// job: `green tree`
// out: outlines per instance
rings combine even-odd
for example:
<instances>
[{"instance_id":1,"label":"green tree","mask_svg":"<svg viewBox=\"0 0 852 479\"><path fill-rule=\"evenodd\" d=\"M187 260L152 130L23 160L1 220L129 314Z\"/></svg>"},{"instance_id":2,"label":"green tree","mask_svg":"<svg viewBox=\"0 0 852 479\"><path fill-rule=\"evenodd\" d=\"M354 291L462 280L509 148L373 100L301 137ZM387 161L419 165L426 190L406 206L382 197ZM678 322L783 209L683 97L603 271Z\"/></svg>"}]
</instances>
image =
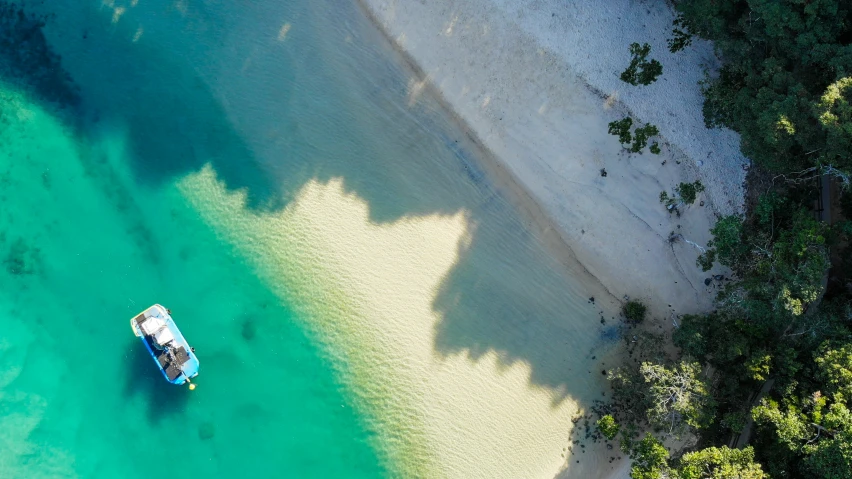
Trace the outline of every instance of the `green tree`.
<instances>
[{"instance_id":1,"label":"green tree","mask_svg":"<svg viewBox=\"0 0 852 479\"><path fill-rule=\"evenodd\" d=\"M598 420L596 424L597 428L606 439L610 440L614 439L617 435L620 428L616 422L612 415L605 415Z\"/></svg>"},{"instance_id":2,"label":"green tree","mask_svg":"<svg viewBox=\"0 0 852 479\"><path fill-rule=\"evenodd\" d=\"M849 340L849 329L839 331L844 340L823 342L814 353L812 368L801 369L807 373L798 377L800 382L770 398L765 399L752 411L752 415L762 434L759 444L763 445L764 453L769 459L768 465L776 471L790 471L795 473L794 477L806 477L828 479L846 478L852 469L852 412L849 408L848 396L850 371L852 364L852 344Z\"/></svg>"},{"instance_id":3,"label":"green tree","mask_svg":"<svg viewBox=\"0 0 852 479\"><path fill-rule=\"evenodd\" d=\"M753 299L768 300L773 307L782 309L793 316L801 316L823 291L823 277L829 266L828 241L833 234L831 228L827 224L817 221L806 209L762 197L755 220L748 222L737 216L729 216L721 219L711 231L714 237L708 244L708 250L698 258L698 264L707 271L715 261L732 269L742 280L739 291L728 290L742 296L747 295Z\"/></svg>"},{"instance_id":4,"label":"green tree","mask_svg":"<svg viewBox=\"0 0 852 479\"><path fill-rule=\"evenodd\" d=\"M658 143L656 142L657 141L653 142L649 148L649 151L653 154L657 154L657 155L661 153L661 149Z\"/></svg>"},{"instance_id":5,"label":"green tree","mask_svg":"<svg viewBox=\"0 0 852 479\"><path fill-rule=\"evenodd\" d=\"M678 479L768 479L759 463L754 462L754 450L750 446L743 449L732 449L724 446L720 448L711 447L695 452L686 453L681 459L674 476Z\"/></svg>"},{"instance_id":6,"label":"green tree","mask_svg":"<svg viewBox=\"0 0 852 479\"><path fill-rule=\"evenodd\" d=\"M713 421L714 403L707 384L700 378L701 368L699 363L680 361L670 368L657 364L645 362L640 366L640 373L648 387L650 407L646 412L649 422L654 426L675 434L682 432L688 426L698 429L709 425Z\"/></svg>"},{"instance_id":7,"label":"green tree","mask_svg":"<svg viewBox=\"0 0 852 479\"><path fill-rule=\"evenodd\" d=\"M852 414L839 396L829 399L817 392L809 398L800 398L792 395L784 398L782 403L767 399L752 411L755 421L768 432L770 446L765 449L771 452L773 442L778 448L787 452L787 464L775 464L777 470L796 468L807 477L830 479L847 478L852 468ZM769 456L777 461L785 455L770 452Z\"/></svg>"},{"instance_id":8,"label":"green tree","mask_svg":"<svg viewBox=\"0 0 852 479\"><path fill-rule=\"evenodd\" d=\"M836 347L832 347L831 343L825 342L819 350L819 355L815 360L821 378L825 387L826 392L832 394L840 394L844 398L852 399L852 343L842 344Z\"/></svg>"},{"instance_id":9,"label":"green tree","mask_svg":"<svg viewBox=\"0 0 852 479\"><path fill-rule=\"evenodd\" d=\"M633 461L630 473L631 479L659 479L670 470L667 461L669 457L669 453L662 443L650 434L646 434L642 440L637 443L635 448L630 452L630 456Z\"/></svg>"},{"instance_id":10,"label":"green tree","mask_svg":"<svg viewBox=\"0 0 852 479\"><path fill-rule=\"evenodd\" d=\"M619 137L619 142L627 148L630 152L639 153L646 147L650 138L659 134L658 128L651 124L647 124L641 127L637 127L633 133L630 131L634 122L631 117L626 117L620 120L613 121L608 124L608 133ZM649 149L653 155L661 152L658 142L653 141Z\"/></svg>"},{"instance_id":11,"label":"green tree","mask_svg":"<svg viewBox=\"0 0 852 479\"><path fill-rule=\"evenodd\" d=\"M827 479L848 479L852 470L852 435L848 432L840 432L830 439L820 441L817 445L807 447L810 453L803 461L802 468L804 472L812 477Z\"/></svg>"},{"instance_id":12,"label":"green tree","mask_svg":"<svg viewBox=\"0 0 852 479\"><path fill-rule=\"evenodd\" d=\"M650 137L658 135L659 131L657 127L651 124L647 124L642 127L635 129L633 143L628 151L638 153L645 148ZM655 141L651 146L650 151L655 154L659 154L659 146Z\"/></svg>"},{"instance_id":13,"label":"green tree","mask_svg":"<svg viewBox=\"0 0 852 479\"><path fill-rule=\"evenodd\" d=\"M683 15L679 15L673 22L673 32L672 30L673 37L667 41L670 52L675 53L689 46L692 42L692 36L690 33L689 23Z\"/></svg>"},{"instance_id":14,"label":"green tree","mask_svg":"<svg viewBox=\"0 0 852 479\"><path fill-rule=\"evenodd\" d=\"M622 306L622 313L628 321L634 324L638 324L644 321L647 311L647 306L641 302L636 300L629 300Z\"/></svg>"},{"instance_id":15,"label":"green tree","mask_svg":"<svg viewBox=\"0 0 852 479\"><path fill-rule=\"evenodd\" d=\"M633 121L631 117L625 117L625 118L608 123L608 133L619 137L620 144L630 144L632 141L631 126L632 128Z\"/></svg>"},{"instance_id":16,"label":"green tree","mask_svg":"<svg viewBox=\"0 0 852 479\"><path fill-rule=\"evenodd\" d=\"M632 43L629 49L632 57L629 65L620 76L621 80L632 85L648 85L654 82L662 73L662 65L658 61L653 59L649 60L647 58L651 49L650 45L646 43L642 45L636 43Z\"/></svg>"},{"instance_id":17,"label":"green tree","mask_svg":"<svg viewBox=\"0 0 852 479\"><path fill-rule=\"evenodd\" d=\"M848 174L852 165L849 105L849 78L852 73L852 50L850 46L852 3L845 0L693 0L675 4L684 19L678 26L684 31L713 41L725 62L718 76L704 83L705 98L704 113L708 126L727 126L741 133L743 153L758 163L776 171L797 171L810 168L823 172Z\"/></svg>"}]
</instances>

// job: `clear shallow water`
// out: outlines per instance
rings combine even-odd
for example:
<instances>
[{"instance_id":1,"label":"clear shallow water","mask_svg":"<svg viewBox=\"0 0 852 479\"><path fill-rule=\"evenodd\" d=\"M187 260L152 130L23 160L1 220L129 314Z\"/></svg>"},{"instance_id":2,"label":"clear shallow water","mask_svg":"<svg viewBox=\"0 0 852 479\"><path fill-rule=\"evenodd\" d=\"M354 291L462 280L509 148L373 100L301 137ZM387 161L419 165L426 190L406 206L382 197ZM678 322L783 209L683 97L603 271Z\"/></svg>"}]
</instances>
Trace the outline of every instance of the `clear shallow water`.
<instances>
[{"instance_id":1,"label":"clear shallow water","mask_svg":"<svg viewBox=\"0 0 852 479\"><path fill-rule=\"evenodd\" d=\"M390 462L373 420L394 397L371 385L347 383L345 356L306 319L330 298L291 297L259 278L251 233L237 240L203 220L188 199L179 182L209 165L231 193L245 194L249 211L260 215L281 212L309 182L341 181L345 191L367 204L370 222L383 226L407 219L465 214L470 228L456 263L443 280L430 307L443 318L436 327L434 350L439 357L465 353L473 362L493 351L507 364L528 364L530 387L552 391L554 405L568 397L587 399L597 386L584 369L595 348L598 318L577 283L567 280L518 213L489 182L471 155L471 145L434 101L419 96L404 67L355 6L343 1L265 2L131 0L92 2L47 1L29 8L52 15L44 31L80 91L81 105L56 116L40 97L22 98L4 88L0 157L0 251L4 267L0 269L0 452L0 475L11 477L141 477L150 475L150 462L139 452L146 443L174 452L173 473L201 477L384 477L401 468ZM154 301L168 305L201 359L202 372L196 392L168 387L130 331L129 318ZM319 270L309 266L282 274L310 282ZM418 435L412 424L397 424L401 435Z\"/></svg>"},{"instance_id":2,"label":"clear shallow water","mask_svg":"<svg viewBox=\"0 0 852 479\"><path fill-rule=\"evenodd\" d=\"M4 256L0 279L0 372L2 415L0 421L0 473L7 478L75 477L122 478L151 477L151 449L180 477L231 477L239 472L254 477L381 477L384 471L368 443L370 438L313 341L293 320L291 310L254 278L253 274L198 218L175 190L139 186L106 144L90 146L70 135L55 119L34 105L8 99L2 105L5 120L2 136L2 211L0 215L0 243ZM194 393L166 384L138 340L129 333L129 316L155 302L167 304L202 359L202 380Z\"/></svg>"}]
</instances>

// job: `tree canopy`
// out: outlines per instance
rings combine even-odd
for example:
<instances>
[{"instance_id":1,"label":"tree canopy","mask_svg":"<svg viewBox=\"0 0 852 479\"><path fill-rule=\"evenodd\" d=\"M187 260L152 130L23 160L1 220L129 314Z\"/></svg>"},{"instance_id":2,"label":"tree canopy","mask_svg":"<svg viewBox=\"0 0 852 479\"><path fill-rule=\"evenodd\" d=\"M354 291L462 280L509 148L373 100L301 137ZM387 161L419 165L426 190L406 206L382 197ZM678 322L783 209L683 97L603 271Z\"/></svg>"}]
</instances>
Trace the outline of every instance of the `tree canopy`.
<instances>
[{"instance_id":1,"label":"tree canopy","mask_svg":"<svg viewBox=\"0 0 852 479\"><path fill-rule=\"evenodd\" d=\"M690 47L695 36L713 41L723 67L701 82L705 99L703 111L706 127L729 127L740 134L742 152L754 162L745 214L720 217L711 231L713 237L696 262L706 272L719 263L730 272L713 276L718 292L713 312L682 316L671 336L680 353L670 358L662 335L648 329L655 321L625 321L628 362L608 372L613 390L607 403L599 407L599 428L609 440L620 434L622 447L634 461L631 475L634 479L669 478L677 479L852 478L852 249L852 63L852 0L675 0L678 15L668 47L673 53ZM662 71L649 57L649 45L631 44L633 59L621 79L635 85L651 83ZM696 200L704 185L682 182L672 193L662 192L659 199L671 212ZM610 124L610 131L635 152L646 146L646 138L628 118ZM832 223L823 221L814 206L821 197L816 179L829 177L831 193L840 191L839 207L832 203ZM663 438L694 432L699 443L673 458L653 433Z\"/></svg>"},{"instance_id":2,"label":"tree canopy","mask_svg":"<svg viewBox=\"0 0 852 479\"><path fill-rule=\"evenodd\" d=\"M852 169L852 108L852 21L852 3L844 0L691 0L676 3L682 16L676 25L674 42L682 48L684 31L713 41L724 62L719 75L706 81L704 113L707 126L727 126L741 133L743 152L750 158L772 169L800 170L812 167L837 169L837 173L848 174Z\"/></svg>"}]
</instances>

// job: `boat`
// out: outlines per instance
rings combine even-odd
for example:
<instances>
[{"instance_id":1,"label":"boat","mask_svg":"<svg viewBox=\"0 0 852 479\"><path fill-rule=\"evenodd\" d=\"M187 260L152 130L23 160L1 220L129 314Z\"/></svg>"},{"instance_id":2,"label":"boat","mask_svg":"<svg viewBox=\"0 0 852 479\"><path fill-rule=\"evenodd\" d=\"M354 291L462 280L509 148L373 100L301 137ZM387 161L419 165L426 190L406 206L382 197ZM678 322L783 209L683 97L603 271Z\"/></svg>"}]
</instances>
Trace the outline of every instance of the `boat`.
<instances>
[{"instance_id":1,"label":"boat","mask_svg":"<svg viewBox=\"0 0 852 479\"><path fill-rule=\"evenodd\" d=\"M190 383L190 389L194 389L195 385L190 381L199 374L199 362L194 352L176 325L168 309L159 304L154 304L131 319L130 323L135 335L139 337L168 382L178 385Z\"/></svg>"}]
</instances>

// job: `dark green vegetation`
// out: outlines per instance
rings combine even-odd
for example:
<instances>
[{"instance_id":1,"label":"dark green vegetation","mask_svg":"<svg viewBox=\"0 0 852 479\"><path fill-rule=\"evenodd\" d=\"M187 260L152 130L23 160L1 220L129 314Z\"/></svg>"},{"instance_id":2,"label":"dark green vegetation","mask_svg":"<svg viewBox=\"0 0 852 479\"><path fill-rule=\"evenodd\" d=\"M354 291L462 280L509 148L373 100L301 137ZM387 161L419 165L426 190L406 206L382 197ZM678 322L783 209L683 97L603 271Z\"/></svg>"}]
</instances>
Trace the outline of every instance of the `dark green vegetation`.
<instances>
[{"instance_id":1,"label":"dark green vegetation","mask_svg":"<svg viewBox=\"0 0 852 479\"><path fill-rule=\"evenodd\" d=\"M647 146L649 138L659 134L658 128L655 125L647 124L641 127L637 127L631 135L631 130L633 124L633 120L630 116L625 118L608 123L608 133L619 137L620 143L631 152L635 153L639 153ZM659 154L661 151L656 141L651 144L649 150L654 154Z\"/></svg>"},{"instance_id":2,"label":"dark green vegetation","mask_svg":"<svg viewBox=\"0 0 852 479\"><path fill-rule=\"evenodd\" d=\"M837 0L692 0L675 3L680 13L669 47L673 53L688 47L695 35L714 41L724 65L720 74L704 82L706 126L732 128L741 134L743 152L753 160L746 215L721 217L711 231L714 238L696 262L705 272L718 263L732 271L728 280L717 274L717 308L709 314L683 316L671 336L678 350L667 353L665 336L651 333L648 327L635 328L626 339L630 361L608 373L613 389L609 402L598 405L598 430L607 441L619 437L622 450L634 460L631 478L730 479L791 478L852 479L852 251L849 246L852 229L852 194L849 177L852 172L852 2ZM704 186L697 182L679 185L672 196L663 191L659 199L671 210L694 201ZM698 442L682 451L668 451L661 441L671 437L696 437ZM816 206L826 186L832 192L830 218L825 218Z\"/></svg>"},{"instance_id":3,"label":"dark green vegetation","mask_svg":"<svg viewBox=\"0 0 852 479\"><path fill-rule=\"evenodd\" d=\"M669 196L667 192L663 191L660 194L660 202L664 204L669 212L679 212L679 207L685 205L691 205L696 201L698 193L703 192L705 188L701 182L697 180L695 182L689 183L681 183L675 187L673 195Z\"/></svg>"},{"instance_id":4,"label":"dark green vegetation","mask_svg":"<svg viewBox=\"0 0 852 479\"><path fill-rule=\"evenodd\" d=\"M704 113L707 126L727 126L741 133L743 152L758 164L775 171L787 173L810 169L845 176L847 183L852 161L848 153L852 144L852 110L849 103L852 98L852 21L852 3L845 0L782 0L768 1L746 0L692 0L679 2L677 8L683 14L677 28L713 41L725 63L718 77L706 81ZM674 42L683 36L676 33Z\"/></svg>"},{"instance_id":5,"label":"dark green vegetation","mask_svg":"<svg viewBox=\"0 0 852 479\"><path fill-rule=\"evenodd\" d=\"M19 6L2 1L0 5L0 75L4 82L11 83L16 87L34 93L40 98L62 106L72 106L78 103L78 94L66 71L60 66L60 59L49 47L42 31L46 18L27 14Z\"/></svg>"},{"instance_id":6,"label":"dark green vegetation","mask_svg":"<svg viewBox=\"0 0 852 479\"><path fill-rule=\"evenodd\" d=\"M614 439L617 435L620 429L612 415L604 415L597 421L596 425L601 434L607 439L610 440Z\"/></svg>"},{"instance_id":7,"label":"dark green vegetation","mask_svg":"<svg viewBox=\"0 0 852 479\"><path fill-rule=\"evenodd\" d=\"M630 52L632 56L631 62L624 72L619 76L621 80L632 85L648 85L654 82L661 75L663 70L662 65L659 61L653 59L649 60L647 58L651 49L650 45L646 43L642 45L636 43L630 44Z\"/></svg>"},{"instance_id":8,"label":"dark green vegetation","mask_svg":"<svg viewBox=\"0 0 852 479\"><path fill-rule=\"evenodd\" d=\"M647 307L639 301L631 300L623 305L622 312L628 322L635 324L643 323L647 311Z\"/></svg>"}]
</instances>

